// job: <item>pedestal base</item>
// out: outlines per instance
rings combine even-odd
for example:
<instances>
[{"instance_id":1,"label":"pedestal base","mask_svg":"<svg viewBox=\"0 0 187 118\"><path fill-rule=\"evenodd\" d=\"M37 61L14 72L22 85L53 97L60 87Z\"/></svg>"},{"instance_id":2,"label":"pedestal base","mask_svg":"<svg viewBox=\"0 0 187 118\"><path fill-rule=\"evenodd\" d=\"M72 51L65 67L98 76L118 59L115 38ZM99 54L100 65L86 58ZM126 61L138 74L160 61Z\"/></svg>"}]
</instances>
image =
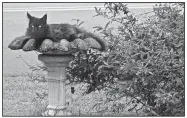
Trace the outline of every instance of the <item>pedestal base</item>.
<instances>
[{"instance_id":1,"label":"pedestal base","mask_svg":"<svg viewBox=\"0 0 187 118\"><path fill-rule=\"evenodd\" d=\"M67 113L63 110L49 109L43 113L42 112L42 116L67 116Z\"/></svg>"},{"instance_id":2,"label":"pedestal base","mask_svg":"<svg viewBox=\"0 0 187 118\"><path fill-rule=\"evenodd\" d=\"M73 58L73 56L71 55L50 55L42 54L40 55L39 55L38 59L43 62L46 66L48 71L48 77L47 75L48 83L48 94L49 104L47 108L47 111L43 113L43 116L66 116L67 114L66 112L65 114L66 106L66 96L65 89L66 71L66 67L68 64Z\"/></svg>"},{"instance_id":3,"label":"pedestal base","mask_svg":"<svg viewBox=\"0 0 187 118\"><path fill-rule=\"evenodd\" d=\"M42 112L42 116L70 116L73 114L71 113L66 111L66 107L65 107L61 109L55 109L57 108L53 109L52 109L48 106L46 111L43 113Z\"/></svg>"}]
</instances>

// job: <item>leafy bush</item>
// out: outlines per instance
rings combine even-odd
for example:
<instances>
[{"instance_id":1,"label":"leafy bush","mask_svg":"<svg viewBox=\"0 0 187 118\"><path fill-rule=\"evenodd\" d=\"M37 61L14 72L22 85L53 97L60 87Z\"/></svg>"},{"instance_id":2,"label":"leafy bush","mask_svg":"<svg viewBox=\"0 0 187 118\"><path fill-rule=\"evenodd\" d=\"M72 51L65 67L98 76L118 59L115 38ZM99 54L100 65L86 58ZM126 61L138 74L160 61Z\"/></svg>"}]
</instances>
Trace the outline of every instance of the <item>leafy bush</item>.
<instances>
[{"instance_id":1,"label":"leafy bush","mask_svg":"<svg viewBox=\"0 0 187 118\"><path fill-rule=\"evenodd\" d=\"M163 116L184 116L184 36L184 3L177 3L159 4L154 6L152 11L134 16L129 10L127 6L122 3L107 3L104 5L105 11L100 8L95 8L96 14L95 16L102 16L109 20L104 27L98 26L93 27L101 34L108 44L108 50L105 52L99 52L98 50L90 49L87 51L78 52L74 54L75 58L69 65L67 69L68 75L68 80L72 83L80 83L82 82L87 84L87 89L84 93L88 94L97 90L106 90L107 94L106 93L107 98L104 103L111 102L113 103L112 110L113 113L119 113L123 114L123 108L128 107L128 112L136 111L137 115L139 115L138 111L143 111L144 115ZM48 95L45 92L40 93L36 92L37 99L41 100ZM31 67L30 67L33 71L46 70L45 66ZM33 81L46 82L45 78L37 77L31 77ZM132 98L126 105L123 100L126 96ZM77 27L84 23L76 19L77 23ZM97 107L100 106L101 102L93 106ZM147 19L141 20L142 15ZM103 111L97 111L100 112L107 112L107 110Z\"/></svg>"},{"instance_id":2,"label":"leafy bush","mask_svg":"<svg viewBox=\"0 0 187 118\"><path fill-rule=\"evenodd\" d=\"M135 104L133 108L129 109L129 111L135 110L137 111L141 109L145 112L145 115L168 116L178 116L184 115L184 42L184 3L169 3L156 5L153 7L153 11L135 16L130 12L127 6L122 3L104 3L105 11L100 8L94 8L97 14L94 16L102 16L109 20L104 27L99 26L95 26L96 31L100 32L109 45L107 52L102 52L102 53L92 49L84 52L77 52L75 55L75 59L72 61L67 69L69 73L68 75L69 81L78 83L83 82L88 84L88 88L86 92L88 94L93 91L108 88L108 93L115 98L111 100L115 101L126 96L130 96L132 104ZM146 16L146 20L139 20L142 15ZM137 109L138 104L142 104L142 108ZM126 80L131 80L126 87L124 84L128 81Z\"/></svg>"}]
</instances>

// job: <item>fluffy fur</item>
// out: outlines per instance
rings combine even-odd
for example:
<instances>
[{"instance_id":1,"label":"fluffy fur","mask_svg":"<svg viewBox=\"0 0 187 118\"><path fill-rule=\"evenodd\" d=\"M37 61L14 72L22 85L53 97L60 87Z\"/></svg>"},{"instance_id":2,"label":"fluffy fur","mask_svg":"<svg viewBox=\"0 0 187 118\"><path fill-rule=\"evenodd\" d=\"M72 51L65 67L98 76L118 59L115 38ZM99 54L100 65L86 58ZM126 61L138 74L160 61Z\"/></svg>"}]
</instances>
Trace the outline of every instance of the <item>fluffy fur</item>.
<instances>
[{"instance_id":1,"label":"fluffy fur","mask_svg":"<svg viewBox=\"0 0 187 118\"><path fill-rule=\"evenodd\" d=\"M38 47L41 43L42 43L44 39L50 39L56 42L60 41L61 39L65 39L71 42L72 41L77 38L85 39L86 38L93 38L100 44L102 48L101 50L105 50L106 48L106 44L104 40L92 33L88 32L73 25L67 24L47 24L47 14L46 14L41 18L37 18L33 16L31 16L27 11L27 16L29 20L29 23L28 28L26 34L26 35L31 37L32 38L37 40Z\"/></svg>"}]
</instances>

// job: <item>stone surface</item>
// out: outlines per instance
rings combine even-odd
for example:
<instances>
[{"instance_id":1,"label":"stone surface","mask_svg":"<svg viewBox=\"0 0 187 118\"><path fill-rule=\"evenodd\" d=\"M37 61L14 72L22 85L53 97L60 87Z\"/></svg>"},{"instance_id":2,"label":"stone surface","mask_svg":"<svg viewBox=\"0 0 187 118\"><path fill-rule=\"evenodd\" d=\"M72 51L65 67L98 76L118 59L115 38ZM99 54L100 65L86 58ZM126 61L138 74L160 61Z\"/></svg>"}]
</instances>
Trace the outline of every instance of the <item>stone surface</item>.
<instances>
[{"instance_id":1,"label":"stone surface","mask_svg":"<svg viewBox=\"0 0 187 118\"><path fill-rule=\"evenodd\" d=\"M9 46L10 49L21 49L24 51L30 51L35 50L39 52L43 53L38 56L38 59L43 62L46 66L47 68L48 74L46 78L48 79L48 94L49 106L48 104L47 109L48 110L43 113L44 116L63 116L67 115L65 112L66 106L65 102L66 104L65 95L66 95L65 90L66 70L66 68L70 61L73 60L73 55L71 54L80 50L86 50L91 47L94 48L100 49L100 45L95 39L91 38L85 39L86 40L78 39L73 40L75 41L70 42L65 39L60 40L62 41L57 42L53 42L53 41L49 39L45 39L42 43L36 43L41 40L38 40L32 39L29 37L22 36L17 38L13 41L11 43ZM37 50L36 47L40 47Z\"/></svg>"},{"instance_id":2,"label":"stone surface","mask_svg":"<svg viewBox=\"0 0 187 118\"><path fill-rule=\"evenodd\" d=\"M78 51L77 49L71 49L68 51L56 50L52 50L45 52L38 50L37 51L42 53L43 54L54 55L58 55L56 56L61 55L68 55L74 53Z\"/></svg>"},{"instance_id":3,"label":"stone surface","mask_svg":"<svg viewBox=\"0 0 187 118\"><path fill-rule=\"evenodd\" d=\"M62 39L59 44L59 48L58 49L63 51L67 51L71 48L70 47L69 45L70 45L68 41L66 39Z\"/></svg>"},{"instance_id":4,"label":"stone surface","mask_svg":"<svg viewBox=\"0 0 187 118\"><path fill-rule=\"evenodd\" d=\"M49 39L45 39L40 46L39 49L41 52L46 52L53 49L53 41Z\"/></svg>"},{"instance_id":5,"label":"stone surface","mask_svg":"<svg viewBox=\"0 0 187 118\"><path fill-rule=\"evenodd\" d=\"M61 52L65 52L70 51L71 53L73 48L73 50L77 49L77 51L80 50L87 50L89 48L101 49L101 45L94 39L93 38L79 39L80 38L73 40L75 41L70 42L65 39L63 39L58 42L53 42L53 41L49 39L45 39L41 44L41 45L38 46L37 41L35 39L31 39L31 37L26 36L22 36L17 38L10 43L8 47L13 50L23 49L23 51L30 51L35 50L43 53L48 52L50 52L47 54L50 54L57 51L54 50L59 50L57 54L59 54L60 50ZM37 50L36 47L39 47Z\"/></svg>"},{"instance_id":6,"label":"stone surface","mask_svg":"<svg viewBox=\"0 0 187 118\"><path fill-rule=\"evenodd\" d=\"M38 57L39 60L41 61L46 65L48 73L47 79L48 81L48 96L49 104L47 107L47 111L42 114L45 116L63 116L65 112L66 104L65 105L66 101L65 99L66 97L65 88L66 72L66 68L69 63L73 58L74 57L70 54L62 55L52 55L40 54Z\"/></svg>"}]
</instances>

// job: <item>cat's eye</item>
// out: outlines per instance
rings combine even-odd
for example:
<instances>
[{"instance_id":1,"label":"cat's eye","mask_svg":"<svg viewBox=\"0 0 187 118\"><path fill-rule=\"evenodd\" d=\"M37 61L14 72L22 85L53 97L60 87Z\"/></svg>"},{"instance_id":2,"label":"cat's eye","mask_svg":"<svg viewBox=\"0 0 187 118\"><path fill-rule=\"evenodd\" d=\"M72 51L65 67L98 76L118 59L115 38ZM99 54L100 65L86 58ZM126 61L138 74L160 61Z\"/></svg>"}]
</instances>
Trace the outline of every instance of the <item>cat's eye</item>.
<instances>
[{"instance_id":1,"label":"cat's eye","mask_svg":"<svg viewBox=\"0 0 187 118\"><path fill-rule=\"evenodd\" d=\"M34 28L34 25L31 25L32 28Z\"/></svg>"},{"instance_id":2,"label":"cat's eye","mask_svg":"<svg viewBox=\"0 0 187 118\"><path fill-rule=\"evenodd\" d=\"M37 26L40 28L41 28L41 25Z\"/></svg>"}]
</instances>

